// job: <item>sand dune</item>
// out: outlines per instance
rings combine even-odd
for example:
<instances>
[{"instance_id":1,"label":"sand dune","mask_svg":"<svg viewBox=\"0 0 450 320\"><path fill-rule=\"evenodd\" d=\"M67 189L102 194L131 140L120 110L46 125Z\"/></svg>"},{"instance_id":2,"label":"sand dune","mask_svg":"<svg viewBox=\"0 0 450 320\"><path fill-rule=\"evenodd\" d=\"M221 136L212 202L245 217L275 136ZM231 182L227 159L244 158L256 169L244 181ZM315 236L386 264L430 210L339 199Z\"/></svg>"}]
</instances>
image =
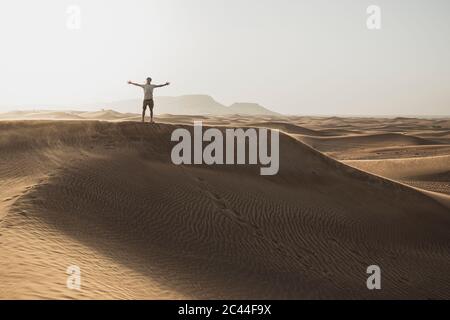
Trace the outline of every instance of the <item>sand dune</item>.
<instances>
[{"instance_id":1,"label":"sand dune","mask_svg":"<svg viewBox=\"0 0 450 320\"><path fill-rule=\"evenodd\" d=\"M342 145L340 151L327 152L328 155L336 159L343 160L364 160L371 159L369 160L393 159L418 158L431 157L450 154L450 145L446 144L447 145L421 145L399 146L387 146L385 147L381 146L373 148L371 147L362 147L358 149L347 149Z\"/></svg>"},{"instance_id":2,"label":"sand dune","mask_svg":"<svg viewBox=\"0 0 450 320\"><path fill-rule=\"evenodd\" d=\"M310 137L302 137L301 140L306 143L324 152L338 151L344 149L352 149L372 147L406 146L417 145L430 145L437 144L433 141L418 137L395 133L383 133L379 134L359 135L350 135L342 137L328 137L324 138Z\"/></svg>"},{"instance_id":3,"label":"sand dune","mask_svg":"<svg viewBox=\"0 0 450 320\"><path fill-rule=\"evenodd\" d=\"M450 170L450 156L438 156L434 157L397 159L373 160L366 160L346 161L346 163L369 172L398 179L417 176L435 175L438 174L445 173Z\"/></svg>"},{"instance_id":4,"label":"sand dune","mask_svg":"<svg viewBox=\"0 0 450 320\"><path fill-rule=\"evenodd\" d=\"M365 171L404 182L411 185L428 190L437 192L450 194L450 156L437 156L435 157L412 158L398 159L372 160L366 160L346 161L346 163L352 166Z\"/></svg>"},{"instance_id":5,"label":"sand dune","mask_svg":"<svg viewBox=\"0 0 450 320\"><path fill-rule=\"evenodd\" d=\"M83 117L79 116L78 112L75 112L51 111L43 110L38 111L16 111L4 113L0 114L0 119L5 120L21 120L25 119L34 120L44 120L42 119L51 120L83 120Z\"/></svg>"},{"instance_id":6,"label":"sand dune","mask_svg":"<svg viewBox=\"0 0 450 320\"><path fill-rule=\"evenodd\" d=\"M307 128L287 122L277 122L271 121L273 122L265 122L251 123L247 124L248 126L253 127L261 127L273 129L277 129L286 133L291 134L295 134L313 136L319 136L326 135L322 133L322 132Z\"/></svg>"},{"instance_id":7,"label":"sand dune","mask_svg":"<svg viewBox=\"0 0 450 320\"><path fill-rule=\"evenodd\" d=\"M62 121L0 122L0 189L1 209L0 234L2 262L0 266L0 298L356 298L450 298L450 254L448 250L450 219L448 208L421 192L350 167L328 157L287 135L280 136L280 173L273 177L262 177L255 166L174 166L170 160L170 133L182 125L163 124L150 125L133 122ZM383 290L374 293L366 289L366 267L373 264L381 265L383 272ZM83 290L78 293L65 288L66 268L74 263L82 269ZM388 146L391 140L420 144L423 139L385 135ZM381 137L363 137L356 143L376 141ZM441 166L445 170L445 158L430 166ZM422 172L432 174L432 169Z\"/></svg>"},{"instance_id":8,"label":"sand dune","mask_svg":"<svg viewBox=\"0 0 450 320\"><path fill-rule=\"evenodd\" d=\"M295 137L334 158L345 162L362 170L366 171L405 183L416 188L440 193L444 196L450 194L450 180L447 173L449 167L447 155L450 155L449 123L447 119L426 119L404 118L399 117L394 119L378 119L374 118L360 119L347 118L343 119L337 118L330 118L326 119L314 118L299 119L303 125L318 131L326 130L329 134L334 131L333 125L340 126L334 137L317 137L299 135ZM345 130L350 130L346 135Z\"/></svg>"},{"instance_id":9,"label":"sand dune","mask_svg":"<svg viewBox=\"0 0 450 320\"><path fill-rule=\"evenodd\" d=\"M121 120L137 116L136 114L126 113L127 114L122 113L112 110L100 110L102 111L90 112L84 112L79 114L80 117L85 119L106 120Z\"/></svg>"}]
</instances>

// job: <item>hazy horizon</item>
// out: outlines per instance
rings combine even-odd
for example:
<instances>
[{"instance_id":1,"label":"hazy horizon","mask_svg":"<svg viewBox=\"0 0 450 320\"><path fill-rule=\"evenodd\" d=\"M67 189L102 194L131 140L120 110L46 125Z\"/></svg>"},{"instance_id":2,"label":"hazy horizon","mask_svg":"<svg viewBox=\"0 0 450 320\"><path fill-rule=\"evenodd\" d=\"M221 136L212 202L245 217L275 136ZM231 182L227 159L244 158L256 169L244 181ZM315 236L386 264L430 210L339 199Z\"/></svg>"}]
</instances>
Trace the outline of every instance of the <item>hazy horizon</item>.
<instances>
[{"instance_id":1,"label":"hazy horizon","mask_svg":"<svg viewBox=\"0 0 450 320\"><path fill-rule=\"evenodd\" d=\"M447 38L450 33L450 2L443 0L421 1L364 1L350 0L335 2L322 0L316 1L266 0L230 1L172 0L161 2L149 0L135 0L118 3L101 0L58 1L44 0L38 2L4 0L0 17L0 32L2 43L0 57L1 75L0 112L42 106L74 109L78 106L142 98L141 89L126 85L127 80L142 82L150 75L156 84L170 81L172 85L157 92L156 96L175 96L205 93L224 105L240 102L257 103L273 111L286 114L343 115L381 115L450 116L450 43ZM368 5L377 5L381 7L382 30L367 30ZM79 31L67 27L69 5L77 5L81 10Z\"/></svg>"},{"instance_id":2,"label":"hazy horizon","mask_svg":"<svg viewBox=\"0 0 450 320\"><path fill-rule=\"evenodd\" d=\"M133 113L137 115L141 114L140 108L142 103L140 98L132 98L128 99L93 103L92 104L78 105L71 106L53 105L43 105L39 106L31 105L25 105L18 107L6 108L2 111L0 111L0 115L17 112L56 112L60 111L77 112L92 112L112 110L121 113ZM331 117L335 116L340 117L353 117L358 118L362 117L385 118L406 117L413 118L450 118L450 115L442 114L428 114L424 113L420 114L397 114L393 113L389 114L356 114L358 113L350 114L330 113L326 114L320 113L300 113L280 113L281 116L294 116ZM226 105L210 96L215 102L223 105L225 107L230 107L234 104L257 104L271 111L278 112L266 106L253 102L245 101L235 102L230 105ZM157 102L159 98L178 98L186 96L207 96L209 95L196 94L191 95L171 96L155 96ZM135 102L135 107L127 107L125 111L123 106L117 108L116 103L123 103L126 102ZM176 114L164 112L164 108L157 108L156 113L157 115L168 114Z\"/></svg>"}]
</instances>

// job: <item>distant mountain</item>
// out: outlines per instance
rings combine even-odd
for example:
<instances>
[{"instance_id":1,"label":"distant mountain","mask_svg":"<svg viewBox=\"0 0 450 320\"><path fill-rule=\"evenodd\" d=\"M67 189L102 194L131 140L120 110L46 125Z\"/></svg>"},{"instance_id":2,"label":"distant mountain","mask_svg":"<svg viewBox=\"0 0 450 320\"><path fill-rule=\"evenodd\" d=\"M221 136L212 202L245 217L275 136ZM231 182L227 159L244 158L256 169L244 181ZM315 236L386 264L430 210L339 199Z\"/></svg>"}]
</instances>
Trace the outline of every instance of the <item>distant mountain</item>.
<instances>
[{"instance_id":1,"label":"distant mountain","mask_svg":"<svg viewBox=\"0 0 450 320\"><path fill-rule=\"evenodd\" d=\"M279 114L269 110L258 104L254 103L234 103L234 104L227 108L229 112L229 113L233 114L252 115L270 115L277 116L281 114Z\"/></svg>"},{"instance_id":2,"label":"distant mountain","mask_svg":"<svg viewBox=\"0 0 450 320\"><path fill-rule=\"evenodd\" d=\"M270 115L277 116L278 114L258 104L252 103L236 103L228 107L221 104L208 95L182 95L184 96L172 97L155 97L155 102L156 106L155 111L156 114L191 115L229 115L233 114L252 115ZM101 109L112 109L121 112L126 112L139 113L141 110L142 100L136 99L131 100L124 100L92 106L90 108Z\"/></svg>"},{"instance_id":3,"label":"distant mountain","mask_svg":"<svg viewBox=\"0 0 450 320\"><path fill-rule=\"evenodd\" d=\"M217 115L226 114L226 107L216 101L212 97L205 95L184 95L186 96L172 97L155 97L155 103L157 107L156 112L162 114L191 115L204 115L206 114Z\"/></svg>"}]
</instances>

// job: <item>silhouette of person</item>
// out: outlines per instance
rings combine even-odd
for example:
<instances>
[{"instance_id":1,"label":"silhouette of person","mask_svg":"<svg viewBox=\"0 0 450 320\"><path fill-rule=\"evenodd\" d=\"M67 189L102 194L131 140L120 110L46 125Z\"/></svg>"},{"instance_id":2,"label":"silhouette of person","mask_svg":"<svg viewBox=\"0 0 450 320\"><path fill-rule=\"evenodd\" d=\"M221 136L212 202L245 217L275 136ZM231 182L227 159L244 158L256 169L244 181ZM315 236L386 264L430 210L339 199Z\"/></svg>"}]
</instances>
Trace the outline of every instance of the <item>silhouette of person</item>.
<instances>
[{"instance_id":1,"label":"silhouette of person","mask_svg":"<svg viewBox=\"0 0 450 320\"><path fill-rule=\"evenodd\" d=\"M150 82L152 82L152 78L148 77L150 78L147 78L146 84L141 85L128 80L128 84L134 85L140 87L144 89L144 98L143 105L142 118L142 122L144 122L146 110L148 106L149 110L150 108L151 119L150 123L154 123L153 118L153 110L154 106L153 91L156 88L158 88L170 85L169 81L162 85L154 85Z\"/></svg>"}]
</instances>

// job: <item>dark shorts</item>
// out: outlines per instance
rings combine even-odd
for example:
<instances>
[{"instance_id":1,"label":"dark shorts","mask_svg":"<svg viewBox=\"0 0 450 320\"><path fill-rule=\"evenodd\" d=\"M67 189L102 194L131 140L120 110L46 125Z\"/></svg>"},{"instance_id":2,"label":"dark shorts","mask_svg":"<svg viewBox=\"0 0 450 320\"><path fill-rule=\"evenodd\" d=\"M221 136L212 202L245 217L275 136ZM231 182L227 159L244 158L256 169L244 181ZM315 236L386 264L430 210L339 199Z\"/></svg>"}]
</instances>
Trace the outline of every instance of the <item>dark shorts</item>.
<instances>
[{"instance_id":1,"label":"dark shorts","mask_svg":"<svg viewBox=\"0 0 450 320\"><path fill-rule=\"evenodd\" d=\"M153 99L148 99L150 100L144 100L143 103L143 108L144 110L148 107L152 110L154 106L154 102Z\"/></svg>"}]
</instances>

